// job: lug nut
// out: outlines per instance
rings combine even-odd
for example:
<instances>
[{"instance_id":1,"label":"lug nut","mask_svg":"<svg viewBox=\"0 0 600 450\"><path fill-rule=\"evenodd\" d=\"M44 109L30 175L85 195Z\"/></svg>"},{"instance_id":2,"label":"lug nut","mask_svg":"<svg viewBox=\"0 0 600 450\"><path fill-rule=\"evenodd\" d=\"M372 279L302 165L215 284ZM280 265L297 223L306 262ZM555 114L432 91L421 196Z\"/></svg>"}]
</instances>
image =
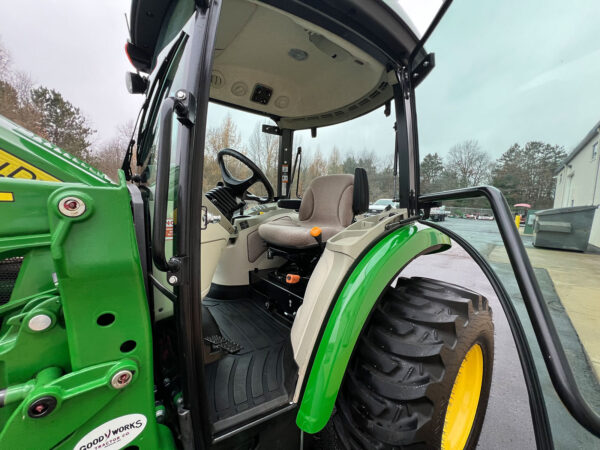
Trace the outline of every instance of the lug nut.
<instances>
[{"instance_id":1,"label":"lug nut","mask_svg":"<svg viewBox=\"0 0 600 450\"><path fill-rule=\"evenodd\" d=\"M79 217L85 212L86 208L85 203L80 199L76 197L66 197L61 199L58 206L60 212L64 215L68 217Z\"/></svg>"},{"instance_id":2,"label":"lug nut","mask_svg":"<svg viewBox=\"0 0 600 450\"><path fill-rule=\"evenodd\" d=\"M133 377L133 373L128 370L121 370L115 374L112 378L111 383L112 387L116 389L121 389L127 386L131 381Z\"/></svg>"}]
</instances>

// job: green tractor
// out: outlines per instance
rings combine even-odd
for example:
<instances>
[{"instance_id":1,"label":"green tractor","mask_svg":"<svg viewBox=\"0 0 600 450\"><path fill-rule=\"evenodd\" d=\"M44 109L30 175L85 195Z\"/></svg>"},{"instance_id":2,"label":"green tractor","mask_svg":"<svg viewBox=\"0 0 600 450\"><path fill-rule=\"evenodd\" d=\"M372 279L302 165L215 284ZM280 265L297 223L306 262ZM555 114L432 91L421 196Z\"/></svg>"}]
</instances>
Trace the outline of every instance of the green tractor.
<instances>
[{"instance_id":1,"label":"green tractor","mask_svg":"<svg viewBox=\"0 0 600 450\"><path fill-rule=\"evenodd\" d=\"M588 429L598 431L598 416L580 407L582 399L571 380L536 280L502 195L494 188L484 187L420 196L415 89L436 65L433 55L423 45L450 4L445 1L422 38L396 2L375 0L211 0L132 0L130 40L125 50L138 72L127 74L128 89L146 98L117 182L8 120L0 120L0 319L0 447L8 449L397 448L476 448L490 395L494 357L494 325L488 299L469 288L437 280L435 271L428 277L402 277L402 269L420 256L446 251L458 241L484 269L486 264L461 238L426 221L430 210L449 198L487 197L491 203L542 347L548 354L547 367L566 406ZM393 198L397 205L369 215L369 181L365 169L314 178L298 199L291 192L301 173L295 134L353 120L382 107L396 122L389 132L394 143ZM255 162L236 149L222 148L216 157L222 181L203 191L208 103L256 114L274 121L261 130L278 139L276 178L270 180ZM549 433L544 407L535 410L540 394L527 343L522 337L517 343L530 392L538 445L545 449ZM504 302L515 336L523 330ZM503 292L490 270L484 270L500 298Z\"/></svg>"}]
</instances>

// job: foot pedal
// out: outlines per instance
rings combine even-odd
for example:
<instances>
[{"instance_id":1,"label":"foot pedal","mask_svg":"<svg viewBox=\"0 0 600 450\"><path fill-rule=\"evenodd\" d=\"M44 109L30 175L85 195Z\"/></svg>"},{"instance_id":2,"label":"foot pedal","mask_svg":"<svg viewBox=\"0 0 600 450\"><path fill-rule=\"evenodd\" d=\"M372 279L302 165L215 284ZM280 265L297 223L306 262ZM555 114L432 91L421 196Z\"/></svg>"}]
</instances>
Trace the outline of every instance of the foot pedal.
<instances>
[{"instance_id":1,"label":"foot pedal","mask_svg":"<svg viewBox=\"0 0 600 450\"><path fill-rule=\"evenodd\" d=\"M242 346L220 335L213 335L204 338L204 340L208 342L214 346L221 349L226 352L231 354L235 354L241 350Z\"/></svg>"}]
</instances>

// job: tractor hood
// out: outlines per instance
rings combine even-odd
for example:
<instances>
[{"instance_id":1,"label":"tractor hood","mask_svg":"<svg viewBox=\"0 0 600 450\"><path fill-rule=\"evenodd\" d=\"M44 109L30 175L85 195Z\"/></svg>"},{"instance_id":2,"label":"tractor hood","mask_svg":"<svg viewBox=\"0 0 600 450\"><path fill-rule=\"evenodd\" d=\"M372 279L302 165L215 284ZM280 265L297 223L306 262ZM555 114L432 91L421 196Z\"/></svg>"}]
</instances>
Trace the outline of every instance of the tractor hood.
<instances>
[{"instance_id":1,"label":"tractor hood","mask_svg":"<svg viewBox=\"0 0 600 450\"><path fill-rule=\"evenodd\" d=\"M12 122L0 115L0 177L18 178L23 179L62 182L77 182L92 186L100 186L112 184L111 180L103 173L28 130Z\"/></svg>"}]
</instances>

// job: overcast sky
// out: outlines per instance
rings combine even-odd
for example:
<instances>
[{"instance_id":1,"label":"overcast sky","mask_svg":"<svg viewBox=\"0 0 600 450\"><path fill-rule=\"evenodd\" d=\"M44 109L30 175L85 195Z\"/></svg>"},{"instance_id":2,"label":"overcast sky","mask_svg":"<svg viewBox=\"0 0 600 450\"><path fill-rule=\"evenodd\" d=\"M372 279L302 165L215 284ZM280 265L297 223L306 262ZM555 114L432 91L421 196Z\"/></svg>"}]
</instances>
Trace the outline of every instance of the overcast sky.
<instances>
[{"instance_id":1,"label":"overcast sky","mask_svg":"<svg viewBox=\"0 0 600 450\"><path fill-rule=\"evenodd\" d=\"M512 144L536 140L564 146L568 152L585 136L600 119L600 7L597 0L579 0L568 2L561 0L506 0L498 1L460 0L454 2L427 45L428 50L436 53L436 67L417 90L421 154L428 152L445 153L449 147L465 139L477 139L484 150L497 157Z\"/></svg>"},{"instance_id":2,"label":"overcast sky","mask_svg":"<svg viewBox=\"0 0 600 450\"><path fill-rule=\"evenodd\" d=\"M28 73L36 82L58 90L70 101L81 109L98 132L97 139L110 138L118 125L135 118L143 97L130 95L125 88L125 72L133 69L126 57L124 48L128 35L124 13L129 11L129 1L121 0L20 0L16 1L2 1L0 8L0 39L11 55L14 68Z\"/></svg>"},{"instance_id":3,"label":"overcast sky","mask_svg":"<svg viewBox=\"0 0 600 450\"><path fill-rule=\"evenodd\" d=\"M565 146L568 151L583 137L600 118L600 10L593 0L568 2L553 0L528 1L506 0L501 1L462 0L455 1L426 48L436 53L436 68L417 90L421 153L436 152L445 155L451 146L465 139L477 139L482 147L496 158L513 143L536 139ZM35 82L57 89L70 101L80 107L98 132L96 141L110 138L118 125L135 118L143 98L126 93L123 74L131 68L123 49L128 35L124 16L130 7L127 0L84 1L80 0L21 0L17 2L4 1L0 9L0 39L11 54L14 68L29 73ZM312 141L308 133L301 133L303 145L321 148L325 153L335 144L343 151L359 152L370 148L390 155L393 150L392 118L385 119L380 110L361 119L360 126L352 123L320 130L316 141ZM422 32L437 9L440 0L400 0ZM241 113L233 113L244 141L260 119ZM219 123L225 113L223 109L212 107L210 124Z\"/></svg>"}]
</instances>

